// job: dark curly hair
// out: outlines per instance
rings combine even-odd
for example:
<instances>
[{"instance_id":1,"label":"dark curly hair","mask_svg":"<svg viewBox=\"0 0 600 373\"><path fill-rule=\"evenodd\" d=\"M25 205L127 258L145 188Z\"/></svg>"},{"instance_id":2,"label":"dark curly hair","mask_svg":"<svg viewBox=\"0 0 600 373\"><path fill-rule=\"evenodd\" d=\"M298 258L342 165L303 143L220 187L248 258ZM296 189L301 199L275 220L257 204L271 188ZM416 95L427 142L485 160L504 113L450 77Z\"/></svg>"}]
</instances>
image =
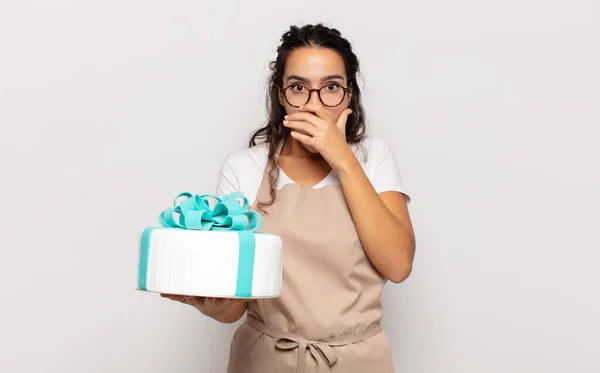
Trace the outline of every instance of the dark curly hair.
<instances>
[{"instance_id":1,"label":"dark curly hair","mask_svg":"<svg viewBox=\"0 0 600 373\"><path fill-rule=\"evenodd\" d=\"M327 27L320 23L315 25L306 25L301 27L291 26L289 30L282 35L281 44L277 49L277 58L269 64L271 72L268 82L268 89L266 97L266 103L268 115L268 119L265 126L255 131L251 136L248 146L253 147L260 143L267 143L269 151L268 159L271 166L269 170L270 189L271 201L259 201L257 207L266 214L264 207L271 205L275 199L275 190L279 177L279 169L274 159L278 144L288 136L290 129L282 125L286 112L279 100L279 93L283 83L283 78L286 60L290 53L296 49L307 47L334 49L343 59L348 83L352 93L349 106L353 113L348 118L346 126L346 138L348 144L359 143L366 134L366 119L361 97L361 92L356 80L359 73L359 60L353 51L350 42L344 38L338 30Z\"/></svg>"}]
</instances>

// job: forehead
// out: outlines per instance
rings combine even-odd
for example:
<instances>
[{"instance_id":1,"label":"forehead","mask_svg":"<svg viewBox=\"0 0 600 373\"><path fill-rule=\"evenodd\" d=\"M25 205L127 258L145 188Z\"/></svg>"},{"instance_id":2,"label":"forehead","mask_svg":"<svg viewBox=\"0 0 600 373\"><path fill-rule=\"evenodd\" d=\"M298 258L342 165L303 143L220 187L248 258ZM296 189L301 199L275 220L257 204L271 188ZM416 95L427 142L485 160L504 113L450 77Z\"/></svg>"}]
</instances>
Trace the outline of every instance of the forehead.
<instances>
[{"instance_id":1,"label":"forehead","mask_svg":"<svg viewBox=\"0 0 600 373\"><path fill-rule=\"evenodd\" d=\"M315 82L318 82L322 77L332 75L340 75L346 78L345 68L343 58L335 51L331 49L323 48L306 47L294 50L287 56L284 74L284 80L291 75L295 75L303 77Z\"/></svg>"}]
</instances>

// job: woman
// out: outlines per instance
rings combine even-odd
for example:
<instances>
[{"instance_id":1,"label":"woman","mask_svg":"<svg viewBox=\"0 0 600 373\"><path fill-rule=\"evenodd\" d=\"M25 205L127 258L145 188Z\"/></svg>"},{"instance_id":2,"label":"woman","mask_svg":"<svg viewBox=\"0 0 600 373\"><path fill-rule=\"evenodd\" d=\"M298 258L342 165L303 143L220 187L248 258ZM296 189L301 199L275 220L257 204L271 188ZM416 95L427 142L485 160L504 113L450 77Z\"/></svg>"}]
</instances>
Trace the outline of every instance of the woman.
<instances>
[{"instance_id":1,"label":"woman","mask_svg":"<svg viewBox=\"0 0 600 373\"><path fill-rule=\"evenodd\" d=\"M357 83L359 64L350 44L338 31L319 24L292 28L283 35L277 58L271 65L268 101L270 114L267 125L253 134L249 148L228 157L222 167L218 182L218 195L239 191L248 197L253 209L264 213L263 230L281 236L283 243L283 283L280 297L273 299L243 300L166 296L172 299L191 304L210 317L225 323L236 322L247 312L246 321L237 329L231 345L228 373L305 372L332 372L393 373L391 350L387 337L380 325L382 317L381 290L387 279L397 284L404 281L411 272L415 248L415 239L407 207L410 200L405 190L392 150L382 138L365 136L365 116Z\"/></svg>"}]
</instances>

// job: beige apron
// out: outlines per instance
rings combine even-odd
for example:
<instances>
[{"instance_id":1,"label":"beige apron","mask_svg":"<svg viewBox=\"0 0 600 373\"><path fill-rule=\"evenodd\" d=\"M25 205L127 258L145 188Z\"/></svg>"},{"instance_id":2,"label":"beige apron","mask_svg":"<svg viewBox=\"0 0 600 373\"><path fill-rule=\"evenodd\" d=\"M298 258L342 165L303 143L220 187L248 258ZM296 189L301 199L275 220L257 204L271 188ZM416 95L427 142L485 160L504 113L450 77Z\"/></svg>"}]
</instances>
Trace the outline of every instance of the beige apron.
<instances>
[{"instance_id":1,"label":"beige apron","mask_svg":"<svg viewBox=\"0 0 600 373\"><path fill-rule=\"evenodd\" d=\"M231 344L227 373L393 373L389 341L386 334L381 328L382 306L380 295L385 280L371 264L359 240L341 185L332 185L315 189L292 182L277 190L274 204L265 208L263 231L279 235L283 242L283 283L280 297L249 301L246 320L236 331ZM257 211L258 200L265 201L269 199L268 163L252 209Z\"/></svg>"}]
</instances>

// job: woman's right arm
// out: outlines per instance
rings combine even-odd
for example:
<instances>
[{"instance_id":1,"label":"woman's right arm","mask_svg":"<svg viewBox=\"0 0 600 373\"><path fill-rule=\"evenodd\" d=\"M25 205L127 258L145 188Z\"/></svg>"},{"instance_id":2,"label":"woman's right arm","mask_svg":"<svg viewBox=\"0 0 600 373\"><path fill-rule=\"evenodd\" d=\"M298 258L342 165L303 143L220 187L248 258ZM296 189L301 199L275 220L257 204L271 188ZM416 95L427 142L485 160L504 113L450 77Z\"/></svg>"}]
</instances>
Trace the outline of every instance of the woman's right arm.
<instances>
[{"instance_id":1,"label":"woman's right arm","mask_svg":"<svg viewBox=\"0 0 600 373\"><path fill-rule=\"evenodd\" d=\"M161 296L172 300L191 305L207 316L208 316L222 323L233 323L240 319L245 312L249 299L227 298L197 297L193 296L189 297L181 295L161 294Z\"/></svg>"}]
</instances>

